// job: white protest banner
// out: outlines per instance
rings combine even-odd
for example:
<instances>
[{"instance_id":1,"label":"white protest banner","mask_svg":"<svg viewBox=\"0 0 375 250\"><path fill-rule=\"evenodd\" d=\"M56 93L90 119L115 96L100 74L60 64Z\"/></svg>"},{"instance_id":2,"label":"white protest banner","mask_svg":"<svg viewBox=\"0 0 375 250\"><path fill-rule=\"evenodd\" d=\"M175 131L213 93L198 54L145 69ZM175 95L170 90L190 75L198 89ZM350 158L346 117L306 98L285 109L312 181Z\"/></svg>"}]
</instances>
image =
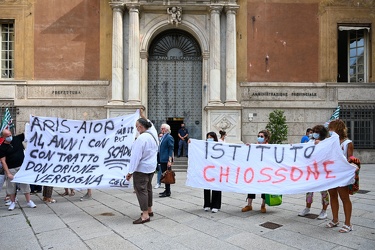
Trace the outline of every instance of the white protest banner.
<instances>
[{"instance_id":1,"label":"white protest banner","mask_svg":"<svg viewBox=\"0 0 375 250\"><path fill-rule=\"evenodd\" d=\"M334 133L334 135L316 145L312 143L296 144L284 144L280 145L274 144L234 144L203 141L191 139L189 146L188 168L186 185L193 187L240 193L253 193L258 194L262 193L275 194L293 194L327 190L331 188L353 184L355 167L347 162L340 147L338 135Z\"/></svg>"},{"instance_id":2,"label":"white protest banner","mask_svg":"<svg viewBox=\"0 0 375 250\"><path fill-rule=\"evenodd\" d=\"M100 120L73 120L51 117L40 117L36 116L30 117L30 124L27 128L26 134L27 146L25 153L25 158L19 171L14 178L14 182L69 188L91 188L114 187L129 187L129 182L124 180L129 168L131 149L132 143L134 142L136 129L135 126L136 121L139 117L139 110L135 113L130 115Z\"/></svg>"}]
</instances>

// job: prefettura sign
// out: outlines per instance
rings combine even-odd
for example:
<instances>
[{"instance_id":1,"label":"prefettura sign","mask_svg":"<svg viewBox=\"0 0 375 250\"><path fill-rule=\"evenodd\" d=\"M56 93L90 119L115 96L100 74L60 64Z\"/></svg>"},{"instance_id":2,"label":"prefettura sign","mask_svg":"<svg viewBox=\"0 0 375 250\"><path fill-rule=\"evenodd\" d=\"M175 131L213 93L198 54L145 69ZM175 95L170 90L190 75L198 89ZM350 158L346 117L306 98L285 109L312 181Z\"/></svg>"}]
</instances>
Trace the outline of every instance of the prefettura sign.
<instances>
[{"instance_id":1,"label":"prefettura sign","mask_svg":"<svg viewBox=\"0 0 375 250\"><path fill-rule=\"evenodd\" d=\"M296 144L249 144L251 145L203 141L191 139L189 146L189 154L187 178L186 185L193 187L240 193L253 193L258 194L262 193L275 194L293 194L326 190L340 186L345 186L353 183L356 167L347 162L340 145L338 135L333 132L333 136L322 141L316 145L312 143Z\"/></svg>"}]
</instances>

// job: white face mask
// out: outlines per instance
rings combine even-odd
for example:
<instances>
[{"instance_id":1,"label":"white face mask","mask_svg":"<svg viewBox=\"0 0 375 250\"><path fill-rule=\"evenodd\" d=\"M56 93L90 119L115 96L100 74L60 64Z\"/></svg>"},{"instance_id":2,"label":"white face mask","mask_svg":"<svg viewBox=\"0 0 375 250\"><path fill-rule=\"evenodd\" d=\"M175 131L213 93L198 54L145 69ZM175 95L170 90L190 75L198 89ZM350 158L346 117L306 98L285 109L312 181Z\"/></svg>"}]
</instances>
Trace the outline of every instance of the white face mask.
<instances>
[{"instance_id":1,"label":"white face mask","mask_svg":"<svg viewBox=\"0 0 375 250\"><path fill-rule=\"evenodd\" d=\"M214 141L214 138L207 138L207 141Z\"/></svg>"}]
</instances>

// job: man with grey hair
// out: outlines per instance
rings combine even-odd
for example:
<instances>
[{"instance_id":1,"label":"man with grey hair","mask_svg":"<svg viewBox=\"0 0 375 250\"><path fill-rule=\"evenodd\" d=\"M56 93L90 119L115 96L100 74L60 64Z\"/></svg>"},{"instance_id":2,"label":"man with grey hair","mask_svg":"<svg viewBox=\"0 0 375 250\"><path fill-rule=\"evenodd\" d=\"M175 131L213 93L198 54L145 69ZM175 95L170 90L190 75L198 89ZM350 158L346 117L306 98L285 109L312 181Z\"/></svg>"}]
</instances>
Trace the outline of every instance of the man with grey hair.
<instances>
[{"instance_id":1,"label":"man with grey hair","mask_svg":"<svg viewBox=\"0 0 375 250\"><path fill-rule=\"evenodd\" d=\"M173 159L174 141L173 137L170 134L170 126L167 124L162 124L161 127L161 131L163 134L160 141L158 163L159 163L163 173L167 170L171 168ZM159 197L168 197L171 195L170 184L165 184L165 191L161 193Z\"/></svg>"}]
</instances>

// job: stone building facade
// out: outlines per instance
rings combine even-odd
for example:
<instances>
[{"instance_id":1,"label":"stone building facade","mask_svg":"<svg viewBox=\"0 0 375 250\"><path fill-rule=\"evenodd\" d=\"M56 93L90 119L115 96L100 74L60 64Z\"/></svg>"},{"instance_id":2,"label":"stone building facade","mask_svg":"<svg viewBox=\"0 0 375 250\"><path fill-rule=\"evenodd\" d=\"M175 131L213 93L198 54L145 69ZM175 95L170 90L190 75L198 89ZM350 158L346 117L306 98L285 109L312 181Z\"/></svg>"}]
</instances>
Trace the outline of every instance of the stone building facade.
<instances>
[{"instance_id":1,"label":"stone building facade","mask_svg":"<svg viewBox=\"0 0 375 250\"><path fill-rule=\"evenodd\" d=\"M0 0L0 22L2 29L2 74L0 80L0 104L2 108L11 107L17 126L17 132L21 132L30 115L53 116L74 119L99 119L131 113L144 106L149 117L158 126L165 122L170 123L175 134L182 121L186 124L193 138L204 138L208 131L227 130L228 140L234 142L254 142L258 131L266 127L269 113L276 109L284 109L288 125L288 143L297 143L308 127L324 123L339 105L356 147L356 154L365 162L375 162L373 154L375 146L375 109L373 75L375 71L374 36L372 30L375 19L375 6L371 1L313 0L264 1L256 0L175 1L79 0L62 1L40 0Z\"/></svg>"}]
</instances>

